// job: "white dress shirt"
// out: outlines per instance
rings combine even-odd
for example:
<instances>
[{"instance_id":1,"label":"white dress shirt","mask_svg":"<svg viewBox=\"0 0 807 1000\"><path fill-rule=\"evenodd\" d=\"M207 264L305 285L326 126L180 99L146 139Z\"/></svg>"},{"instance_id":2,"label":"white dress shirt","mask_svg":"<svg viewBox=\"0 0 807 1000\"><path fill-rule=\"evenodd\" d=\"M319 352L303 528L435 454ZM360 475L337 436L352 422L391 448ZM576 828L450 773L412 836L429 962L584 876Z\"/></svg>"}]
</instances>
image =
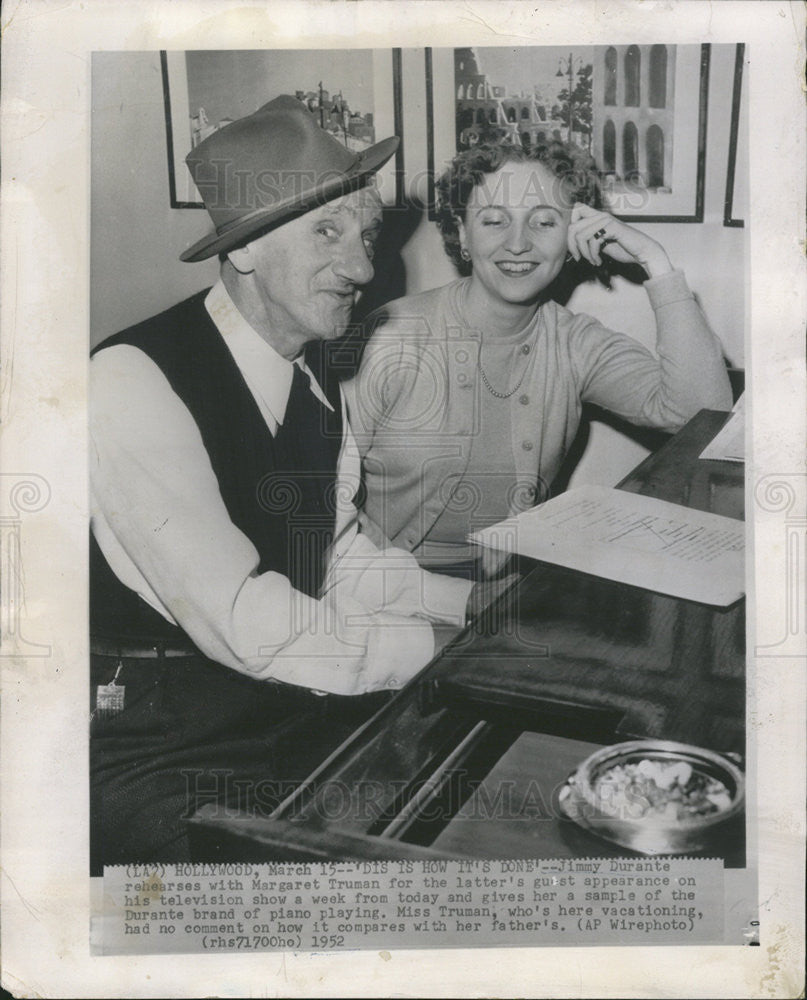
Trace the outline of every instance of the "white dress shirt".
<instances>
[{"instance_id":1,"label":"white dress shirt","mask_svg":"<svg viewBox=\"0 0 807 1000\"><path fill-rule=\"evenodd\" d=\"M397 548L378 549L359 529L352 498L359 482L360 459L342 401L345 431L338 461L336 525L321 597L317 600L293 589L288 579L277 572L256 573L260 558L253 544L230 520L197 425L154 361L133 346L117 345L100 351L92 360L90 406L92 529L103 553L117 577L170 622L180 625L207 657L253 677L279 680L333 693L354 694L400 686L426 664L435 651L431 621L461 625L471 583L423 572L411 555ZM243 376L272 435L283 422L293 374L292 363L280 356L243 318L219 280L204 302ZM313 375L299 358L297 362L311 377L311 391L329 406Z\"/></svg>"}]
</instances>

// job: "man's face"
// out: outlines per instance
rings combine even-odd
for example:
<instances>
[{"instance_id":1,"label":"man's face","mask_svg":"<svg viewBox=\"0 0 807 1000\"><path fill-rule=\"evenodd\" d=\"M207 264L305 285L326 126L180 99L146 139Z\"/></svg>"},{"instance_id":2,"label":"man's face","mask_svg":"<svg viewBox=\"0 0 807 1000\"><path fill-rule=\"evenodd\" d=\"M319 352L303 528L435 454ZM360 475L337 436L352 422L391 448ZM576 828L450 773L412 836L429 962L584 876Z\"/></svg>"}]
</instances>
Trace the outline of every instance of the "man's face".
<instances>
[{"instance_id":1,"label":"man's face","mask_svg":"<svg viewBox=\"0 0 807 1000\"><path fill-rule=\"evenodd\" d=\"M382 219L380 198L374 188L368 187L335 199L290 221L250 243L246 248L252 274L271 333L273 346L286 357L294 357L312 340L330 340L342 334L347 326L361 287L373 278L372 258Z\"/></svg>"}]
</instances>

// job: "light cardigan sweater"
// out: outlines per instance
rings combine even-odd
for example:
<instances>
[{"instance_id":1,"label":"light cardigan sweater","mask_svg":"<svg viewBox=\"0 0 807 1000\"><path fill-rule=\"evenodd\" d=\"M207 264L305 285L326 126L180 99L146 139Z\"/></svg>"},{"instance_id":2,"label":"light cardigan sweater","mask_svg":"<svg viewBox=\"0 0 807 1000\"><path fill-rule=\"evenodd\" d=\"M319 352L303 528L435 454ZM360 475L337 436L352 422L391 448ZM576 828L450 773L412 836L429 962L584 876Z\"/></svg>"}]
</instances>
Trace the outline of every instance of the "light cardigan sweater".
<instances>
[{"instance_id":1,"label":"light cardigan sweater","mask_svg":"<svg viewBox=\"0 0 807 1000\"><path fill-rule=\"evenodd\" d=\"M468 325L459 310L465 278L445 286L386 304L369 318L373 331L359 372L346 389L351 424L363 458L367 492L365 512L372 524L364 528L374 535L376 526L395 545L416 553L461 482L469 461L473 436L485 433L478 423L480 393L486 392L476 369L482 332ZM589 315L576 315L552 301L541 306L533 319L535 337L523 339L530 344L528 367L519 390L510 397L511 440L516 472L509 510L501 510L502 518L543 500L577 432L584 402L595 403L638 425L676 431L701 408L730 409L731 394L720 345L679 270L644 282L657 322L657 358L631 337L610 331Z\"/></svg>"}]
</instances>

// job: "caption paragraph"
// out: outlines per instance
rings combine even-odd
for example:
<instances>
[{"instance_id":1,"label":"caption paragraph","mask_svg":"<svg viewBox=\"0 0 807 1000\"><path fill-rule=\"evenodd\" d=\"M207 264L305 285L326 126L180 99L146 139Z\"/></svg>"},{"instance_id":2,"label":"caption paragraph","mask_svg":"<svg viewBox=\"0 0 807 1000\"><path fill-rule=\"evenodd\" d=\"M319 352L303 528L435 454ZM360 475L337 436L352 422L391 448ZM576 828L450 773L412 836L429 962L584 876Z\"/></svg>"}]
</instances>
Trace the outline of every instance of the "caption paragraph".
<instances>
[{"instance_id":1,"label":"caption paragraph","mask_svg":"<svg viewBox=\"0 0 807 1000\"><path fill-rule=\"evenodd\" d=\"M103 881L104 911L94 918L93 941L95 953L318 951L402 947L581 945L586 944L713 944L722 941L723 865L720 860L672 858L544 860L409 860L309 863L131 865L106 869Z\"/></svg>"}]
</instances>

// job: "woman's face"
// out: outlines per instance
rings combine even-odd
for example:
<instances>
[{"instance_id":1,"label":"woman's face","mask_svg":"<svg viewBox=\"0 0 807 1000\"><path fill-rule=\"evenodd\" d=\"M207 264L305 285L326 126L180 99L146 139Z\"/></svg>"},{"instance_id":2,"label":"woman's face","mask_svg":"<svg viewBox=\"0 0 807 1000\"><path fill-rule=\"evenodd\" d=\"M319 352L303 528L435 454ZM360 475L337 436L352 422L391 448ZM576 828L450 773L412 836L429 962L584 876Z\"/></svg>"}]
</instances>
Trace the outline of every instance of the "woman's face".
<instances>
[{"instance_id":1,"label":"woman's face","mask_svg":"<svg viewBox=\"0 0 807 1000\"><path fill-rule=\"evenodd\" d=\"M470 254L473 280L481 284L492 297L512 304L526 304L535 300L560 272L568 251L567 236L571 212L564 202L560 181L542 164L534 162L508 162L492 174L485 175L483 181L473 189L467 205L464 222L458 223L461 244Z\"/></svg>"}]
</instances>

